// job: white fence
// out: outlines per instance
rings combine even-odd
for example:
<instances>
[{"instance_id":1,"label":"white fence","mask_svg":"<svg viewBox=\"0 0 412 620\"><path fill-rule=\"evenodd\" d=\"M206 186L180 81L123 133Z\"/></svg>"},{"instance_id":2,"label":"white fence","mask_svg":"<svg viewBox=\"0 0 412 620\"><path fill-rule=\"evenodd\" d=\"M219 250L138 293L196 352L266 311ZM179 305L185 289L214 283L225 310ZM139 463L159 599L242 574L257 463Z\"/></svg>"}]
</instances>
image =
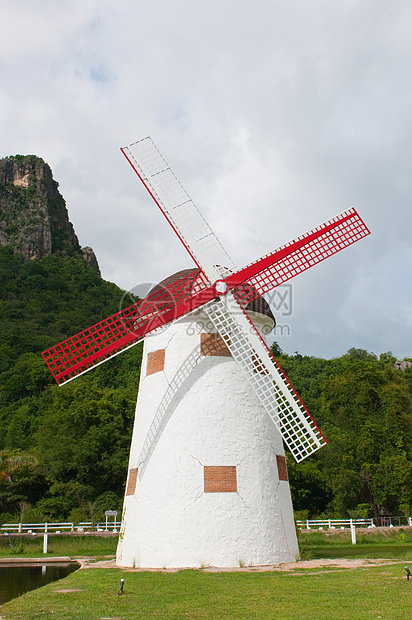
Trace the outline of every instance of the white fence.
<instances>
[{"instance_id":1,"label":"white fence","mask_svg":"<svg viewBox=\"0 0 412 620\"><path fill-rule=\"evenodd\" d=\"M116 533L121 523L115 521L110 523L100 523L94 524L91 522L82 522L78 524L65 522L57 523L14 523L2 524L0 527L0 531L6 533L27 533L31 534L40 533L45 533L78 532L83 532L92 531L103 532L108 531Z\"/></svg>"},{"instance_id":2,"label":"white fence","mask_svg":"<svg viewBox=\"0 0 412 620\"><path fill-rule=\"evenodd\" d=\"M355 527L362 528L385 527L398 527L404 525L412 527L412 517L380 517L377 519L359 519L335 520L331 519L319 520L296 520L297 526L301 529L341 529Z\"/></svg>"},{"instance_id":3,"label":"white fence","mask_svg":"<svg viewBox=\"0 0 412 620\"><path fill-rule=\"evenodd\" d=\"M68 522L52 523L14 523L2 524L0 527L0 532L7 533L34 533L93 532L110 532L117 533L121 523L115 520L114 522L99 523L83 522L77 524ZM326 519L296 520L297 526L301 529L341 529L355 527L362 528L385 527L398 527L404 525L412 527L412 517L380 517L377 519L349 519L343 520Z\"/></svg>"}]
</instances>

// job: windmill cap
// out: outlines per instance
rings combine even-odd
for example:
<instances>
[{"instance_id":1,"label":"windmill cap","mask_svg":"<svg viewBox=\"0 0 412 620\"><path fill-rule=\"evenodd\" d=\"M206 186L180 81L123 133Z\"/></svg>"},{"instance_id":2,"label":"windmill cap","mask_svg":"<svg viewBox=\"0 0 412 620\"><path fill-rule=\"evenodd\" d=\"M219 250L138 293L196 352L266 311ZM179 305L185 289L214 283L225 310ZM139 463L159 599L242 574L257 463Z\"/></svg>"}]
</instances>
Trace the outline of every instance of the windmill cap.
<instances>
[{"instance_id":1,"label":"windmill cap","mask_svg":"<svg viewBox=\"0 0 412 620\"><path fill-rule=\"evenodd\" d=\"M181 279L192 276L194 280L201 271L197 268L191 268L189 269L185 269L177 272L164 279L150 290L150 294L158 292L164 287L168 286ZM273 322L272 330L275 327L276 321L269 305L261 295L250 302L246 307L246 311L249 313L253 313L267 317Z\"/></svg>"}]
</instances>

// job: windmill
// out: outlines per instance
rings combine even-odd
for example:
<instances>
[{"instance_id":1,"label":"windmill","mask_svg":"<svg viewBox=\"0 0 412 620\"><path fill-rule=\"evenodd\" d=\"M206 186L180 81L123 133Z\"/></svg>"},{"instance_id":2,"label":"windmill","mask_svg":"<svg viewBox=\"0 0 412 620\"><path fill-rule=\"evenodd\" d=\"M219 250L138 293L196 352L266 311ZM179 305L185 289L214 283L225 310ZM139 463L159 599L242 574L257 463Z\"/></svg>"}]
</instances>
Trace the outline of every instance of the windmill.
<instances>
[{"instance_id":1,"label":"windmill","mask_svg":"<svg viewBox=\"0 0 412 620\"><path fill-rule=\"evenodd\" d=\"M369 231L353 207L242 269L238 270L150 138L145 138L121 150L197 266L179 273L154 288L147 297L42 354L58 384L64 384L145 339L144 352L117 557L118 565L152 567L216 565L227 566L271 564L296 560L298 552L283 441L298 463L327 443L268 348L260 333L270 327L271 318L262 301L263 294L368 235Z\"/></svg>"}]
</instances>

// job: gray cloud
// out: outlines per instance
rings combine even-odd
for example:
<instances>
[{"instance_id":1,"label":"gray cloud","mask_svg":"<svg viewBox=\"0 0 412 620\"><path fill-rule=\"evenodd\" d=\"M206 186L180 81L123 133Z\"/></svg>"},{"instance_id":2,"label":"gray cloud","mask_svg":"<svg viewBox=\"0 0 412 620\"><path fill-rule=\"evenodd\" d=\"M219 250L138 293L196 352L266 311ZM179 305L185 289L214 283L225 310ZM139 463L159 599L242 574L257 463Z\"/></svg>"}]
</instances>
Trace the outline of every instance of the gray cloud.
<instances>
[{"instance_id":1,"label":"gray cloud","mask_svg":"<svg viewBox=\"0 0 412 620\"><path fill-rule=\"evenodd\" d=\"M191 262L119 151L119 147L150 134L239 266L248 263L351 206L356 206L374 234L297 278L293 285L294 313L288 320L293 335L278 338L285 351L328 356L340 355L353 345L380 353L391 349L397 356L412 355L411 218L411 47L412 9L409 2L369 0L357 2L254 0L213 0L203 5L187 1L70 0L61 5L50 0L22 1L1 5L2 37L0 41L0 155L36 153L52 166L82 245L93 246L105 277L128 289L141 282L157 281Z\"/></svg>"}]
</instances>

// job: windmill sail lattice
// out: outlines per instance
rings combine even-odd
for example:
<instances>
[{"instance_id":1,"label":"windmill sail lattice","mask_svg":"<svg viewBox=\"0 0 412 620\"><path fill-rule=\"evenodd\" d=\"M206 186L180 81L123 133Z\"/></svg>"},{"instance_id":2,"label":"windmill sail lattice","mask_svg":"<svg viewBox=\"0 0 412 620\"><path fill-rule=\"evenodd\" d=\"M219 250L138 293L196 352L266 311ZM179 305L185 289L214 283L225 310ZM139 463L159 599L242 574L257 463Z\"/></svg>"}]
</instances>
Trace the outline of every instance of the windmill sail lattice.
<instances>
[{"instance_id":1,"label":"windmill sail lattice","mask_svg":"<svg viewBox=\"0 0 412 620\"><path fill-rule=\"evenodd\" d=\"M246 304L290 279L368 235L369 231L355 209L352 208L283 246L274 252L258 260L241 270L242 275L250 286L241 286L236 288L236 295L240 302ZM229 287L232 281L236 281L236 274L228 277L226 281Z\"/></svg>"},{"instance_id":2,"label":"windmill sail lattice","mask_svg":"<svg viewBox=\"0 0 412 620\"><path fill-rule=\"evenodd\" d=\"M205 306L206 313L225 342L235 360L244 373L254 391L272 420L280 432L286 444L298 463L327 443L303 404L281 370L264 342L248 317L241 309L232 295L228 294L224 299L219 299Z\"/></svg>"},{"instance_id":3,"label":"windmill sail lattice","mask_svg":"<svg viewBox=\"0 0 412 620\"><path fill-rule=\"evenodd\" d=\"M43 356L57 382L61 385L73 379L113 356L138 343L143 337L209 301L217 295L215 289L209 286L207 279L199 269L198 278L184 277L115 314L44 352ZM367 235L369 231L353 208L342 214L239 271L229 275L224 281L230 289L234 289L235 296L244 308L252 300Z\"/></svg>"},{"instance_id":4,"label":"windmill sail lattice","mask_svg":"<svg viewBox=\"0 0 412 620\"><path fill-rule=\"evenodd\" d=\"M139 177L165 216L176 232L195 262L209 278L211 282L230 273L234 268L233 262L200 212L150 138L146 138L121 149Z\"/></svg>"},{"instance_id":5,"label":"windmill sail lattice","mask_svg":"<svg viewBox=\"0 0 412 620\"><path fill-rule=\"evenodd\" d=\"M175 320L202 307L227 345L234 359L242 370L297 461L301 460L325 444L324 438L246 314L244 309L251 301L369 234L369 230L353 208L343 213L240 270L236 270L231 259L151 140L147 138L122 149L122 151L198 266L198 271L152 293L142 300L45 352L43 356L59 385L69 381L135 344L143 338Z\"/></svg>"}]
</instances>

